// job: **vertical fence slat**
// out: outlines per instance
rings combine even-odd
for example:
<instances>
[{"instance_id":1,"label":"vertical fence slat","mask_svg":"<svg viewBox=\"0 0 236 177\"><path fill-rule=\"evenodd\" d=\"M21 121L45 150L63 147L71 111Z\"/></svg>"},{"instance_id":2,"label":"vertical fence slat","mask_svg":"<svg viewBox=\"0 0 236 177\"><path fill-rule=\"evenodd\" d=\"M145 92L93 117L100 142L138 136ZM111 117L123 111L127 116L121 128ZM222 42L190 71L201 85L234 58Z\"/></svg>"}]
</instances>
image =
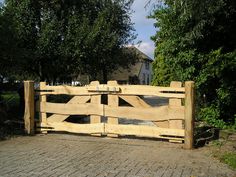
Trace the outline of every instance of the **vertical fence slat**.
<instances>
[{"instance_id":1,"label":"vertical fence slat","mask_svg":"<svg viewBox=\"0 0 236 177\"><path fill-rule=\"evenodd\" d=\"M25 130L27 134L34 134L34 110L35 112L34 103L34 82L32 81L24 81L24 88L25 106L24 120L25 126Z\"/></svg>"},{"instance_id":2,"label":"vertical fence slat","mask_svg":"<svg viewBox=\"0 0 236 177\"><path fill-rule=\"evenodd\" d=\"M118 107L119 105L119 99L118 95L114 94L108 94L108 105L115 107ZM118 124L118 118L110 117L108 117L107 122L109 124ZM117 81L108 81L108 86L116 86L118 85ZM114 134L107 134L107 136L112 137L118 137L118 135Z\"/></svg>"},{"instance_id":3,"label":"vertical fence slat","mask_svg":"<svg viewBox=\"0 0 236 177\"><path fill-rule=\"evenodd\" d=\"M181 120L169 120L169 128L172 129L183 129L183 121ZM181 107L182 105L181 99L175 98L170 98L169 101L169 107ZM182 82L176 81L172 81L171 80L170 87L177 88L181 88L182 86ZM169 142L178 143L182 143L182 140L171 140L170 138Z\"/></svg>"},{"instance_id":4,"label":"vertical fence slat","mask_svg":"<svg viewBox=\"0 0 236 177\"><path fill-rule=\"evenodd\" d=\"M101 116L95 115L90 115L90 123L92 124L97 123L101 123ZM91 96L91 103L94 104L101 104L101 95L99 94L100 95L95 95ZM99 81L93 81L89 84L93 86L98 86L100 84ZM94 136L101 136L101 134L91 134Z\"/></svg>"},{"instance_id":5,"label":"vertical fence slat","mask_svg":"<svg viewBox=\"0 0 236 177\"><path fill-rule=\"evenodd\" d=\"M194 101L195 97L195 89L194 82L192 81L188 81L186 82L185 83L185 137L184 142L185 140L184 148L187 149L192 149L193 147L194 140L193 137L194 129L195 111L195 105Z\"/></svg>"},{"instance_id":6,"label":"vertical fence slat","mask_svg":"<svg viewBox=\"0 0 236 177\"><path fill-rule=\"evenodd\" d=\"M40 112L39 117L40 124L41 123L45 125L47 124L47 113L44 113ZM47 96L45 95L40 95L39 97L39 101L40 103L48 101L47 100ZM45 90L46 84L46 82L40 82L40 90ZM48 131L45 130L41 131L41 133L48 133L46 132Z\"/></svg>"},{"instance_id":7,"label":"vertical fence slat","mask_svg":"<svg viewBox=\"0 0 236 177\"><path fill-rule=\"evenodd\" d=\"M169 120L169 128L176 129L181 129L183 128L182 124L182 120ZM181 99L175 98L170 98L169 101L169 107L180 107L182 106L181 101ZM170 87L177 88L181 88L182 86L182 82L175 81L171 81L170 86Z\"/></svg>"}]
</instances>

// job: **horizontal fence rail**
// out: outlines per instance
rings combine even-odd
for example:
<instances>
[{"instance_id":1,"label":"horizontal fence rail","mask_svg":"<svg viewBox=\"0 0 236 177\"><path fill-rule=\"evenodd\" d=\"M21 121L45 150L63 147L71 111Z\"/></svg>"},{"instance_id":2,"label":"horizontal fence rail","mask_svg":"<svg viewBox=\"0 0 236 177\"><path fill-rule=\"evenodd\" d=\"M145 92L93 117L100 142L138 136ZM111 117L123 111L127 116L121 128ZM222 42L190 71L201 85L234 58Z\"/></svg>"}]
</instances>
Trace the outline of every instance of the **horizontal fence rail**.
<instances>
[{"instance_id":1,"label":"horizontal fence rail","mask_svg":"<svg viewBox=\"0 0 236 177\"><path fill-rule=\"evenodd\" d=\"M186 82L183 88L181 82L171 82L170 87L164 87L137 85L118 85L116 81L110 81L106 84L101 84L97 81L92 81L89 86L77 87L63 85L59 86L50 86L41 81L39 89L33 89L34 81L25 81L25 128L28 134L33 134L35 130L44 133L51 131L64 131L74 133L84 133L96 136L106 135L112 137L125 136L130 135L135 136L166 139L172 142L184 142L184 146L187 150L193 148L194 109L194 82L190 81ZM155 96L169 99L169 105L155 106L148 104L142 96ZM49 95L59 96L60 95L68 95L72 98L65 103L57 103L46 101ZM90 116L90 122L85 124L67 121L73 116L79 116L77 115ZM119 118L137 121L149 121L153 125L120 124ZM36 128L34 128L35 115L34 110L39 113L39 120L37 120ZM34 109L34 96L36 93L39 97ZM106 101L102 100L102 95L107 95ZM102 123L102 117L106 117L107 121ZM125 104L120 106L122 100ZM73 119L79 120L79 117Z\"/></svg>"},{"instance_id":2,"label":"horizontal fence rail","mask_svg":"<svg viewBox=\"0 0 236 177\"><path fill-rule=\"evenodd\" d=\"M42 104L41 102L38 111L42 112L43 113L50 113L66 115L94 115L115 117L119 118L120 117L126 117L124 118L143 120L155 121L168 120L166 119L173 120L184 120L184 108L183 106L179 107L174 107L170 108L167 106L161 106L157 108L143 108L143 109L132 107L115 107L107 105L99 104L86 103L82 104L73 104L55 103L43 102Z\"/></svg>"},{"instance_id":3,"label":"horizontal fence rail","mask_svg":"<svg viewBox=\"0 0 236 177\"><path fill-rule=\"evenodd\" d=\"M129 85L116 87L108 86L109 85L90 86L80 87L68 86L64 85L66 86L46 86L41 90L36 90L41 93L39 94L42 95L57 95L61 94L70 95L91 95L106 94L111 93L121 95L137 95L156 96L170 98L172 97L177 98L185 98L185 88L181 88L161 87L137 85Z\"/></svg>"}]
</instances>

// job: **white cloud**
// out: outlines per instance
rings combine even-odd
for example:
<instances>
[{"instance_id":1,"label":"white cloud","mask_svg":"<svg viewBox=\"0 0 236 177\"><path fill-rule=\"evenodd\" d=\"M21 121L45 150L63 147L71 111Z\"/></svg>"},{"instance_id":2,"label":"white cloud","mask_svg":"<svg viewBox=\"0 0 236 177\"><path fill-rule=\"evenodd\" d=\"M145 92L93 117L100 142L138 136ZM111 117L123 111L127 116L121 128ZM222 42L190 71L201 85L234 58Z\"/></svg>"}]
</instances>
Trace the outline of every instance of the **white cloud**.
<instances>
[{"instance_id":1,"label":"white cloud","mask_svg":"<svg viewBox=\"0 0 236 177\"><path fill-rule=\"evenodd\" d=\"M134 0L134 2L132 6L132 10L135 12L131 15L131 19L134 24L135 22L134 26L138 35L137 40L136 38L135 42L142 41L139 45L137 44L134 46L136 47L141 51L152 58L154 58L154 48L155 50L154 42L150 40L150 37L154 35L156 32L156 30L154 26L155 20L153 19L148 19L147 17L153 9L149 6L146 9L145 6L147 4L148 0Z\"/></svg>"},{"instance_id":2,"label":"white cloud","mask_svg":"<svg viewBox=\"0 0 236 177\"><path fill-rule=\"evenodd\" d=\"M147 16L150 15L151 10L150 7L145 8L145 6L148 1L146 0L135 0L132 6L132 8L134 11L134 12L131 16L131 17L133 21L136 25L153 25L154 20L152 19L148 19Z\"/></svg>"},{"instance_id":3,"label":"white cloud","mask_svg":"<svg viewBox=\"0 0 236 177\"><path fill-rule=\"evenodd\" d=\"M152 58L153 60L154 56L154 51L155 47L153 42L143 42L140 44L136 44L135 47L137 48L145 54Z\"/></svg>"}]
</instances>

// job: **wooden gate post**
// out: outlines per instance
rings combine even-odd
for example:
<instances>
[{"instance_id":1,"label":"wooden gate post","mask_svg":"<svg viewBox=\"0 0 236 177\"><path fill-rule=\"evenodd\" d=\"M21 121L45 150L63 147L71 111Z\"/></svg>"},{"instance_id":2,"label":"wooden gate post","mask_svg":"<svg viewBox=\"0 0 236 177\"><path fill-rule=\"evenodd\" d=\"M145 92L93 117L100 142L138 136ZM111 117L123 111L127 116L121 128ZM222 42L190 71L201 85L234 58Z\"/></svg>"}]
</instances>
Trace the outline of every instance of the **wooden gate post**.
<instances>
[{"instance_id":1,"label":"wooden gate post","mask_svg":"<svg viewBox=\"0 0 236 177\"><path fill-rule=\"evenodd\" d=\"M24 81L24 88L25 106L24 119L25 129L26 133L32 135L34 134L34 113L35 109L34 104L34 81Z\"/></svg>"},{"instance_id":2,"label":"wooden gate post","mask_svg":"<svg viewBox=\"0 0 236 177\"><path fill-rule=\"evenodd\" d=\"M184 147L186 149L192 149L193 147L194 142L193 138L194 130L195 112L195 89L194 82L192 81L189 81L185 82L185 130Z\"/></svg>"},{"instance_id":3,"label":"wooden gate post","mask_svg":"<svg viewBox=\"0 0 236 177\"><path fill-rule=\"evenodd\" d=\"M40 112L39 115L39 120L40 124L43 124L44 126L47 125L47 113ZM47 101L47 97L46 95L42 95L40 92L39 98L39 102L41 103L45 103ZM46 82L40 82L39 88L41 89L39 90L45 90L46 84ZM45 130L40 130L40 133L47 134L47 131Z\"/></svg>"},{"instance_id":4,"label":"wooden gate post","mask_svg":"<svg viewBox=\"0 0 236 177\"><path fill-rule=\"evenodd\" d=\"M101 123L101 116L95 115L90 115L90 124ZM97 94L99 95L92 95L91 98L91 103L94 104L101 104L101 94ZM89 84L92 86L98 86L100 84L99 81L93 81ZM100 136L103 134L97 133L95 134L91 134L94 136Z\"/></svg>"},{"instance_id":5,"label":"wooden gate post","mask_svg":"<svg viewBox=\"0 0 236 177\"><path fill-rule=\"evenodd\" d=\"M108 105L111 106L118 107L119 105L119 99L118 95L114 94L108 94ZM107 119L107 123L110 124L115 124L115 125L119 124L118 119L119 118L112 117L108 117ZM108 81L107 84L109 86L116 86L118 85L117 81ZM107 134L107 136L112 137L118 137L118 134Z\"/></svg>"}]
</instances>

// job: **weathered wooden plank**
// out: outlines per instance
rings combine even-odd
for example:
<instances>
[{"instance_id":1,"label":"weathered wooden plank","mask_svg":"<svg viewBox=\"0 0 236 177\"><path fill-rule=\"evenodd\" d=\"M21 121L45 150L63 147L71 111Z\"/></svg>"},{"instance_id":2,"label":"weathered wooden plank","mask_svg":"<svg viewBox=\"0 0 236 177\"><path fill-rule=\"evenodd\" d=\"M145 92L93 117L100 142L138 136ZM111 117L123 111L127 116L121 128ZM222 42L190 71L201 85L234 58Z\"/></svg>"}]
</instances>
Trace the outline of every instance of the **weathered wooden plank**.
<instances>
[{"instance_id":1,"label":"weathered wooden plank","mask_svg":"<svg viewBox=\"0 0 236 177\"><path fill-rule=\"evenodd\" d=\"M34 82L32 81L24 81L24 89L25 105L24 120L25 126L25 130L27 134L34 134Z\"/></svg>"},{"instance_id":2,"label":"weathered wooden plank","mask_svg":"<svg viewBox=\"0 0 236 177\"><path fill-rule=\"evenodd\" d=\"M39 94L44 95L56 95L60 94L73 95L95 95L99 93L92 93L92 92L90 93L88 92L87 87L83 86L83 87L62 85L58 86L47 86L42 90L41 88Z\"/></svg>"},{"instance_id":3,"label":"weathered wooden plank","mask_svg":"<svg viewBox=\"0 0 236 177\"><path fill-rule=\"evenodd\" d=\"M143 109L132 107L113 107L108 105L104 105L104 108L105 116L115 117L119 117L131 119L145 120L156 121L161 121L171 119L184 119L184 107L169 108L168 106L163 106L152 108L141 108Z\"/></svg>"},{"instance_id":4,"label":"weathered wooden plank","mask_svg":"<svg viewBox=\"0 0 236 177\"><path fill-rule=\"evenodd\" d=\"M124 85L119 85L119 92L117 87L113 92L113 88L108 85L98 85L100 84L94 85L90 84L90 85L82 87L77 87L62 85L64 86L47 86L40 92L41 95L48 94L58 94L79 95L93 95L102 94L102 92L106 93L114 92L123 95L150 95L164 97L172 98L173 97L180 98L184 98L185 96L184 91L185 93L185 89L184 87L178 88L164 87L152 86L134 85L130 85L122 86ZM99 88L103 88L103 89L99 91ZM162 93L164 92L171 92L169 93ZM174 93L177 92L179 93Z\"/></svg>"},{"instance_id":5,"label":"weathered wooden plank","mask_svg":"<svg viewBox=\"0 0 236 177\"><path fill-rule=\"evenodd\" d=\"M111 92L116 93L116 92L120 92L120 88L119 86L115 86L114 84L114 86L107 84L108 85L104 84L102 84L95 86L91 86L87 87L87 90L90 92L107 92L107 93ZM108 83L110 82L114 82L112 81L108 81Z\"/></svg>"},{"instance_id":6,"label":"weathered wooden plank","mask_svg":"<svg viewBox=\"0 0 236 177\"><path fill-rule=\"evenodd\" d=\"M163 120L161 121L153 121L153 122L157 127L164 128L169 128L169 120Z\"/></svg>"},{"instance_id":7,"label":"weathered wooden plank","mask_svg":"<svg viewBox=\"0 0 236 177\"><path fill-rule=\"evenodd\" d=\"M73 104L57 103L41 102L40 105L40 111L43 113L50 113L66 115L103 115L103 105L89 103L79 104Z\"/></svg>"},{"instance_id":8,"label":"weathered wooden plank","mask_svg":"<svg viewBox=\"0 0 236 177\"><path fill-rule=\"evenodd\" d=\"M170 120L169 123L169 128L179 129L183 129L183 121L181 120ZM169 101L169 107L180 107L182 106L181 99L175 98L170 98ZM177 88L181 88L182 86L182 82L175 81L171 81L170 86L171 87Z\"/></svg>"},{"instance_id":9,"label":"weathered wooden plank","mask_svg":"<svg viewBox=\"0 0 236 177\"><path fill-rule=\"evenodd\" d=\"M64 131L74 133L79 133L92 134L96 133L95 134L99 133L99 134L104 132L104 123L86 124L78 124L66 122L51 122L46 124L39 124L37 125L43 128L41 129L44 129L48 131Z\"/></svg>"},{"instance_id":10,"label":"weathered wooden plank","mask_svg":"<svg viewBox=\"0 0 236 177\"><path fill-rule=\"evenodd\" d=\"M101 95L95 95L97 96L92 96L91 99L91 104L98 105L98 106L102 107L101 100ZM92 115L91 118L91 123L100 123L101 121L101 115L103 115L103 111L102 113L98 114L100 113L96 114L90 114Z\"/></svg>"},{"instance_id":11,"label":"weathered wooden plank","mask_svg":"<svg viewBox=\"0 0 236 177\"><path fill-rule=\"evenodd\" d=\"M169 142L174 143L183 143L183 140L177 140L169 139Z\"/></svg>"},{"instance_id":12,"label":"weathered wooden plank","mask_svg":"<svg viewBox=\"0 0 236 177\"><path fill-rule=\"evenodd\" d=\"M141 97L135 96L131 96L119 95L119 97L131 105L135 107L145 108L152 107L140 98Z\"/></svg>"},{"instance_id":13,"label":"weathered wooden plank","mask_svg":"<svg viewBox=\"0 0 236 177\"><path fill-rule=\"evenodd\" d=\"M119 97L126 101L130 104L135 107L145 108L149 108L152 107L140 98L141 97L135 96L122 96L120 95ZM169 128L169 120L161 120L163 121L153 122L153 123L159 127L164 128Z\"/></svg>"},{"instance_id":14,"label":"weathered wooden plank","mask_svg":"<svg viewBox=\"0 0 236 177\"><path fill-rule=\"evenodd\" d=\"M152 126L133 125L124 125L118 124L120 125L109 124L105 124L105 133L109 133L110 134L112 133L122 135L134 135L144 137L158 138L169 139L176 139L181 140L184 138L178 138L180 137L184 137L184 130L176 129L156 128L158 127ZM178 136L176 137L171 137L172 136ZM168 136L170 137L166 137L167 136Z\"/></svg>"},{"instance_id":15,"label":"weathered wooden plank","mask_svg":"<svg viewBox=\"0 0 236 177\"><path fill-rule=\"evenodd\" d=\"M118 107L119 105L119 97L117 95L113 95L109 94L108 97L108 105L115 107ZM107 122L109 124L118 124L118 118L112 117L108 117ZM108 81L108 83L107 84L112 87L113 85L114 87L118 85L117 81ZM114 134L107 134L107 136L112 137L118 137L118 135Z\"/></svg>"},{"instance_id":16,"label":"weathered wooden plank","mask_svg":"<svg viewBox=\"0 0 236 177\"><path fill-rule=\"evenodd\" d=\"M172 97L180 98L184 98L185 94L184 96L185 89L183 88L178 88L164 87L141 85L127 85L123 86L120 86L121 92L118 94L129 95L146 95L155 96L171 98ZM164 92L174 92L172 93L162 93ZM179 93L173 93L175 92L181 92Z\"/></svg>"},{"instance_id":17,"label":"weathered wooden plank","mask_svg":"<svg viewBox=\"0 0 236 177\"><path fill-rule=\"evenodd\" d=\"M101 123L101 115L105 114L102 112L102 114L91 115L90 118L90 123L93 124L97 123ZM100 106L102 106L101 103L101 95L94 95L92 96L91 97L91 102L92 104L96 104ZM99 85L99 81L92 81L90 84L90 86L97 86ZM94 136L101 136L101 134L94 134Z\"/></svg>"},{"instance_id":18,"label":"weathered wooden plank","mask_svg":"<svg viewBox=\"0 0 236 177\"><path fill-rule=\"evenodd\" d=\"M193 134L194 128L195 112L195 89L194 82L192 81L189 81L185 82L186 95L185 102L185 135L184 142L185 140L184 148L187 149L192 149L193 147L194 139Z\"/></svg>"},{"instance_id":19,"label":"weathered wooden plank","mask_svg":"<svg viewBox=\"0 0 236 177\"><path fill-rule=\"evenodd\" d=\"M161 106L157 108L143 108L143 109L132 107L115 107L107 105L89 103L81 104L71 104L57 103L41 102L40 105L40 111L44 113L50 113L68 115L95 115L102 116L115 117L119 117L133 119L145 120L156 121L160 121L170 119L174 120L177 119L184 119L184 107L169 108L168 106ZM169 116L171 115L176 115L174 116ZM99 123L97 122L92 122L95 123Z\"/></svg>"},{"instance_id":20,"label":"weathered wooden plank","mask_svg":"<svg viewBox=\"0 0 236 177\"><path fill-rule=\"evenodd\" d=\"M39 115L39 121L43 123L47 123L47 114L43 112L40 112ZM45 95L41 95L40 93L39 98L39 102L42 103L46 103L47 99L47 96ZM39 85L40 90L42 90L46 88L46 82L40 82L40 87ZM41 133L47 133L47 131L41 131Z\"/></svg>"},{"instance_id":21,"label":"weathered wooden plank","mask_svg":"<svg viewBox=\"0 0 236 177\"><path fill-rule=\"evenodd\" d=\"M85 103L90 100L91 97L89 96L74 96L71 100L66 103L67 104L81 104ZM58 114L54 114L49 117L47 119L48 122L61 122L68 118L71 115L62 115Z\"/></svg>"}]
</instances>

